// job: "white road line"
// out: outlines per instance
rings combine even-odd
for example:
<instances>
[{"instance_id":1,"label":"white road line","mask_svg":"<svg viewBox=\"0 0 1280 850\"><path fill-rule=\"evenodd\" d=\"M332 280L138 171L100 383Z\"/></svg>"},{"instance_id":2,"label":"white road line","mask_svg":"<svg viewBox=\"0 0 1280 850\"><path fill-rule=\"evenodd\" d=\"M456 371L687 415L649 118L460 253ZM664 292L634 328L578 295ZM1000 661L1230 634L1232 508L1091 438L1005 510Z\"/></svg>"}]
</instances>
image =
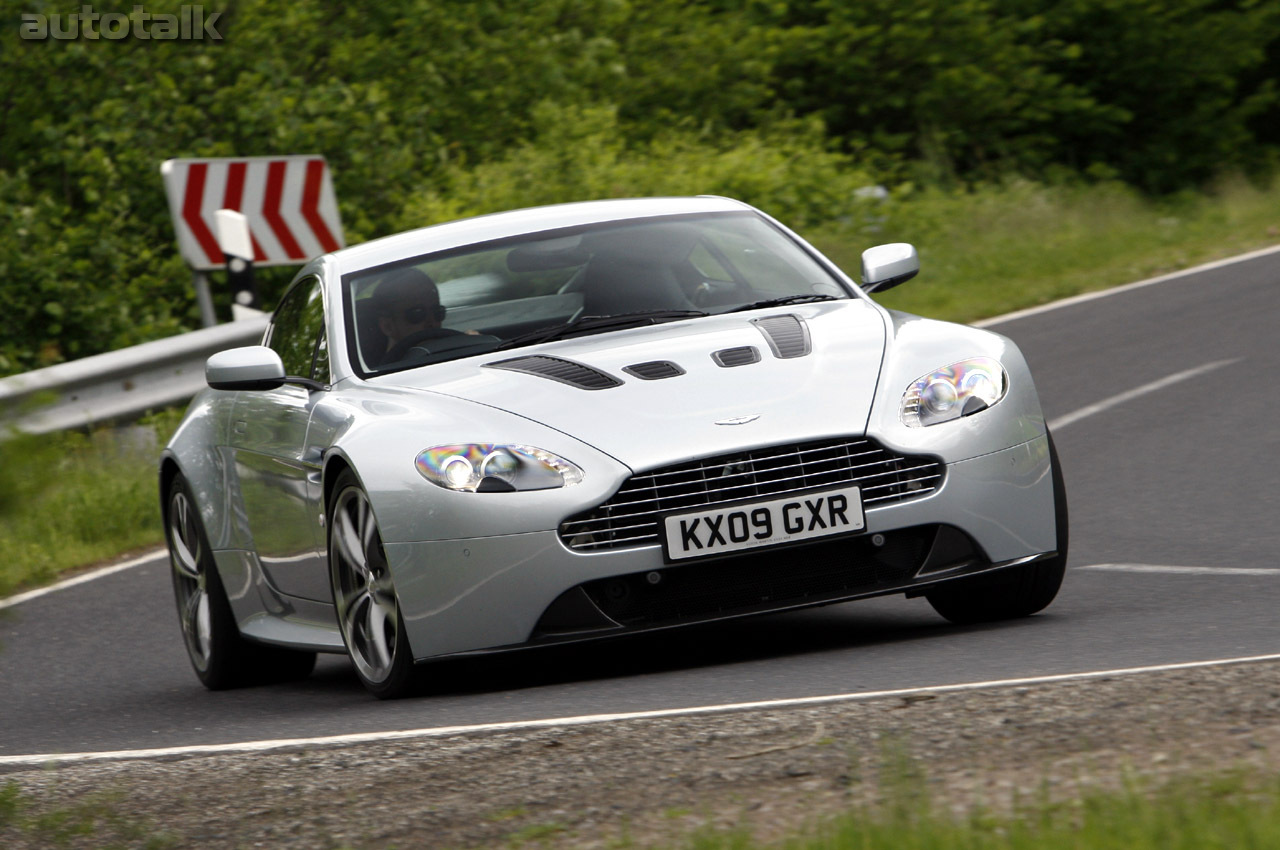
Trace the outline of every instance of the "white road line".
<instances>
[{"instance_id":1,"label":"white road line","mask_svg":"<svg viewBox=\"0 0 1280 850\"><path fill-rule=\"evenodd\" d=\"M971 323L975 327L984 328L1036 315L1061 308L1115 295L1156 284L1172 281L1203 272L1236 264L1280 252L1280 245L1278 245L1203 264L1171 273L1111 288L1069 297L1035 307L1020 310Z\"/></svg>"},{"instance_id":2,"label":"white road line","mask_svg":"<svg viewBox=\"0 0 1280 850\"><path fill-rule=\"evenodd\" d=\"M1171 375L1105 399L1049 421L1047 424L1050 431L1055 431L1087 417L1107 410L1134 399L1219 368L1239 362L1242 358L1215 361Z\"/></svg>"},{"instance_id":3,"label":"white road line","mask_svg":"<svg viewBox=\"0 0 1280 850\"><path fill-rule=\"evenodd\" d=\"M1264 655L1086 672L857 693L703 706L687 708L593 715L538 720L440 727L319 737L263 740L238 743L111 751L0 756L0 765L44 765L54 763L101 761L198 755L259 752L292 747L329 746L444 737L489 732L521 731L673 717L703 716L749 710L765 710L928 694L959 693L981 689L1027 686L1196 669L1280 660L1280 654Z\"/></svg>"},{"instance_id":4,"label":"white road line","mask_svg":"<svg viewBox=\"0 0 1280 850\"><path fill-rule=\"evenodd\" d=\"M1170 574L1181 575L1234 576L1280 576L1280 568L1209 567L1119 563L1103 563L1073 567L1072 570L1087 570L1117 572Z\"/></svg>"},{"instance_id":5,"label":"white road line","mask_svg":"<svg viewBox=\"0 0 1280 850\"><path fill-rule=\"evenodd\" d=\"M122 563L105 567L70 578L49 586L22 593L0 600L0 610L34 599L52 592L90 581L156 560L164 556L166 550L156 550Z\"/></svg>"}]
</instances>

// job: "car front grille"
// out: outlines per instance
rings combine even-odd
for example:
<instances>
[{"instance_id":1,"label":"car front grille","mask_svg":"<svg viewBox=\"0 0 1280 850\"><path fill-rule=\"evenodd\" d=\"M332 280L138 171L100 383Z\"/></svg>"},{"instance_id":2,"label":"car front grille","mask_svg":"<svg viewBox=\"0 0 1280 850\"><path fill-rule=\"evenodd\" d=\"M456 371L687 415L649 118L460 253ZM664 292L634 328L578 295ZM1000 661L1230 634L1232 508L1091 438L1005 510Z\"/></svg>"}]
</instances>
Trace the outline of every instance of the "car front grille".
<instances>
[{"instance_id":1,"label":"car front grille","mask_svg":"<svg viewBox=\"0 0 1280 850\"><path fill-rule=\"evenodd\" d=\"M897 454L868 439L837 439L776 446L696 460L632 476L613 497L595 509L571 517L561 524L558 532L565 544L576 551L594 551L650 545L658 542L660 517L671 512L756 498L768 498L838 486L859 485L864 506L870 508L934 493L942 481L945 466L935 458Z\"/></svg>"}]
</instances>

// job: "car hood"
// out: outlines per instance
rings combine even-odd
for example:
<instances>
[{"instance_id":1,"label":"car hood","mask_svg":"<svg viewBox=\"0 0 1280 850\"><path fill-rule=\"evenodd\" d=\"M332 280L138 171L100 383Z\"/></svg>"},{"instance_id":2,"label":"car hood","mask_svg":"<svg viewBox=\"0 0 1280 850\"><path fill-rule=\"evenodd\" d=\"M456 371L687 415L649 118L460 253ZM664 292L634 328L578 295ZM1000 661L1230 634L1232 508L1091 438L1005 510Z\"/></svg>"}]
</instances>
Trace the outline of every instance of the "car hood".
<instances>
[{"instance_id":1,"label":"car hood","mask_svg":"<svg viewBox=\"0 0 1280 850\"><path fill-rule=\"evenodd\" d=\"M884 353L885 327L881 312L862 300L843 300L679 321L537 345L397 373L373 382L443 394L507 411L564 432L597 448L637 471L703 456L776 443L864 433ZM593 391L541 375L492 366L499 362L537 355L561 358L604 372L622 383ZM751 319L792 315L803 321L811 342L810 354L788 358L775 357L767 337ZM653 361L669 361L685 371L675 377L647 381L624 371L625 367ZM758 362L732 367L719 366L712 353L752 345L761 354ZM457 434L458 441L515 441L518 434Z\"/></svg>"}]
</instances>

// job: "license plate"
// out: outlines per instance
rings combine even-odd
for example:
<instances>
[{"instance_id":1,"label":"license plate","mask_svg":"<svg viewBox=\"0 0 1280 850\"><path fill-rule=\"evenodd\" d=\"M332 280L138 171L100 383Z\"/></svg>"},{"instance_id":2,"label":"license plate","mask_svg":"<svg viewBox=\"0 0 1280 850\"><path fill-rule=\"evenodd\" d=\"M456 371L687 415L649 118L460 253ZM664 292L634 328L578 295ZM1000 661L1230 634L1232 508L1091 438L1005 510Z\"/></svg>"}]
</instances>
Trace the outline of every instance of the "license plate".
<instances>
[{"instance_id":1,"label":"license plate","mask_svg":"<svg viewBox=\"0 0 1280 850\"><path fill-rule=\"evenodd\" d=\"M862 530L865 526L859 486L841 488L768 500L705 508L668 516L664 520L664 550L668 560L673 561L813 539Z\"/></svg>"}]
</instances>

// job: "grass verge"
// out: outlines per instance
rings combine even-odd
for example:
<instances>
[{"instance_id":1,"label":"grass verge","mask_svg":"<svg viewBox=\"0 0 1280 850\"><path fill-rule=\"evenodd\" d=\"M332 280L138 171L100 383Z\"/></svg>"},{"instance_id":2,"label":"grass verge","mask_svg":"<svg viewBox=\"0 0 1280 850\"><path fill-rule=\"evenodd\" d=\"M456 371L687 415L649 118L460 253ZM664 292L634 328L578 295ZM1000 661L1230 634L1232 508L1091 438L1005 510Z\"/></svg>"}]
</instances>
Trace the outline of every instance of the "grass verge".
<instances>
[{"instance_id":1,"label":"grass verge","mask_svg":"<svg viewBox=\"0 0 1280 850\"><path fill-rule=\"evenodd\" d=\"M701 830L684 844L695 850L941 850L948 847L969 850L1202 850L1206 848L1271 848L1280 846L1280 777L1241 771L1218 774L1179 776L1158 787L1137 778L1128 778L1120 790L1091 789L1066 800L1051 800L1043 793L1015 802L1011 811L1000 813L980 807L957 812L942 809L928 800L925 782L920 778L891 789L880 803L860 806L779 842L759 843L745 831Z\"/></svg>"},{"instance_id":2,"label":"grass verge","mask_svg":"<svg viewBox=\"0 0 1280 850\"><path fill-rule=\"evenodd\" d=\"M159 544L163 539L159 510L156 460L159 448L174 430L181 414L176 410L152 416L130 429L13 436L0 442L0 597L53 581L66 572L140 548Z\"/></svg>"},{"instance_id":3,"label":"grass verge","mask_svg":"<svg viewBox=\"0 0 1280 850\"><path fill-rule=\"evenodd\" d=\"M967 322L1049 302L1080 293L1104 289L1280 243L1280 181L1262 188L1242 180L1224 180L1209 192L1151 201L1120 185L1048 186L1019 182L957 194L923 191L883 202L872 222L852 222L818 231L813 242L849 272L858 273L861 251L875 242L914 242L921 256L921 276L877 298L884 306L942 319Z\"/></svg>"},{"instance_id":4,"label":"grass verge","mask_svg":"<svg viewBox=\"0 0 1280 850\"><path fill-rule=\"evenodd\" d=\"M48 847L137 848L141 850L161 850L180 846L175 840L145 821L129 814L127 805L121 796L108 793L98 793L70 805L61 806L36 812L33 799L20 791L16 783L11 782L0 788L0 845L8 847Z\"/></svg>"},{"instance_id":5,"label":"grass verge","mask_svg":"<svg viewBox=\"0 0 1280 850\"><path fill-rule=\"evenodd\" d=\"M586 846L680 848L684 850L1072 850L1203 850L1209 848L1264 850L1280 846L1280 776L1250 768L1223 772L1179 774L1160 782L1132 775L1120 779L1120 788L1089 787L1067 796L1052 796L1045 787L994 808L980 805L946 808L929 798L930 781L923 766L911 761L907 771L888 776L875 797L824 820L816 819L779 839L761 842L746 828L705 827L664 839L628 832L615 840L586 839ZM73 847L164 848L186 846L190 828L207 829L206 822L175 821L161 830L148 818L132 813L127 791L100 791L72 803L56 802L57 795L22 791L16 782L0 786L0 845L16 848ZM582 846L574 829L555 822L536 823L474 845L510 848ZM257 812L264 835L289 835L290 824L265 822ZM358 842L358 847L406 847L395 841ZM303 839L280 842L285 847L307 846Z\"/></svg>"},{"instance_id":6,"label":"grass verge","mask_svg":"<svg viewBox=\"0 0 1280 850\"><path fill-rule=\"evenodd\" d=\"M897 191L869 213L861 206L858 218L811 230L814 243L846 269L857 273L862 249L881 242L908 241L917 244L922 260L921 277L880 297L885 306L954 321L971 321L1127 282L1280 243L1280 181L1263 188L1242 180L1224 180L1210 191L1153 202L1120 185L1053 186L1016 182L954 194L937 190ZM176 426L178 414L170 412L146 423L154 439L139 431L21 437L0 443L0 597L54 580L64 572L162 541L155 469L155 452Z\"/></svg>"}]
</instances>

